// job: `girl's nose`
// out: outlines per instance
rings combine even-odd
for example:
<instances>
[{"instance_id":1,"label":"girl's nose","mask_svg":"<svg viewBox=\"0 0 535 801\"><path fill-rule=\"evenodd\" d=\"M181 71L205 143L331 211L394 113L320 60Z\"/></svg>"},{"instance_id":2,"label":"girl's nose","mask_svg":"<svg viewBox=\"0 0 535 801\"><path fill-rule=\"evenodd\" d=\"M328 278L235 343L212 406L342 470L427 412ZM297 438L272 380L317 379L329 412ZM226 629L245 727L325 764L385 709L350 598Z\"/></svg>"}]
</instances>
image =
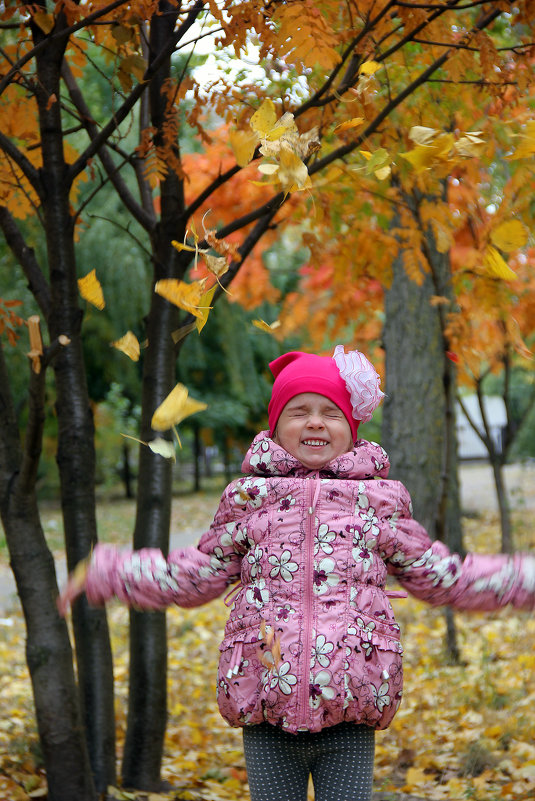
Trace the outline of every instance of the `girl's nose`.
<instances>
[{"instance_id":1,"label":"girl's nose","mask_svg":"<svg viewBox=\"0 0 535 801\"><path fill-rule=\"evenodd\" d=\"M322 417L318 415L310 415L308 419L307 423L310 427L317 428L322 428L324 425Z\"/></svg>"}]
</instances>

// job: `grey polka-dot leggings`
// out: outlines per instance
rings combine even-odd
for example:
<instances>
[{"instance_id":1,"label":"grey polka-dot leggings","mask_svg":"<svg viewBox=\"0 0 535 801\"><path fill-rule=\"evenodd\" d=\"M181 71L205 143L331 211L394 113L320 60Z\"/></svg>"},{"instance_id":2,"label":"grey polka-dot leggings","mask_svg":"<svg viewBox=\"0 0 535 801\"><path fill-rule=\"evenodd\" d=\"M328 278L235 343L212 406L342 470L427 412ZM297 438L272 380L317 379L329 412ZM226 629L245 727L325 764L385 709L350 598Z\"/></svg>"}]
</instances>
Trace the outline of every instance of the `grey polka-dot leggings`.
<instances>
[{"instance_id":1,"label":"grey polka-dot leggings","mask_svg":"<svg viewBox=\"0 0 535 801\"><path fill-rule=\"evenodd\" d=\"M374 756L375 730L365 725L344 723L316 732L302 732L291 734L270 723L259 724L243 728L244 749L251 801L306 801L309 775L312 776L316 801L367 801L371 800Z\"/></svg>"}]
</instances>

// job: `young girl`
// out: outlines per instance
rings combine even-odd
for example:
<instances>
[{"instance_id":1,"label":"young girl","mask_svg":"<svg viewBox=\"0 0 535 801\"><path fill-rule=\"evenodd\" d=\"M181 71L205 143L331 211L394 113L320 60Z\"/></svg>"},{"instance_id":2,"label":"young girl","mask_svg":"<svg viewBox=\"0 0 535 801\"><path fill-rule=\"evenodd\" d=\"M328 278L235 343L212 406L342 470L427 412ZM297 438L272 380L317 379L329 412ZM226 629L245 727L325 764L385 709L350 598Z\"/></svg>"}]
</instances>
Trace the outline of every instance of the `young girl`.
<instances>
[{"instance_id":1,"label":"young girl","mask_svg":"<svg viewBox=\"0 0 535 801\"><path fill-rule=\"evenodd\" d=\"M463 561L438 541L431 542L425 530L412 518L410 496L401 482L388 480L389 460L381 446L356 438L360 421L367 421L382 399L378 375L363 354L337 346L332 359L293 351L269 364L275 379L268 411L270 432L261 432L254 440L241 467L247 476L231 483L224 492L212 526L195 547L172 551L166 561L159 551L122 552L106 544L95 547L83 584L71 578L59 601L62 614L83 588L91 604L100 604L113 597L143 608L162 608L172 603L188 608L208 602L235 584L226 601L232 606L220 650L218 701L221 714L231 726L242 727L251 801L306 801L309 773L313 779L316 801L364 801L371 798L375 729L387 728L399 706L402 693L402 646L389 597L402 594L386 590L387 575L393 575L410 593L435 605L449 604L461 609L492 610L507 604L530 609L535 608L535 557L469 554Z\"/></svg>"}]
</instances>

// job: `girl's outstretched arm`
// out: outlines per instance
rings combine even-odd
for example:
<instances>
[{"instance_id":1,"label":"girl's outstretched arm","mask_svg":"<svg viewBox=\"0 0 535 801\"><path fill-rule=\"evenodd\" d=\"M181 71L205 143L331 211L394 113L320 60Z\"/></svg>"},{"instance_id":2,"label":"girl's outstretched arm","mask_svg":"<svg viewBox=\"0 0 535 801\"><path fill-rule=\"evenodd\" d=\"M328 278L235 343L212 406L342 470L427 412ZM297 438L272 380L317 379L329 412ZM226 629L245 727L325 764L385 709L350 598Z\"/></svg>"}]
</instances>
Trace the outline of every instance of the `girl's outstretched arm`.
<instances>
[{"instance_id":1,"label":"girl's outstretched arm","mask_svg":"<svg viewBox=\"0 0 535 801\"><path fill-rule=\"evenodd\" d=\"M89 559L76 568L58 599L58 609L63 616L68 608L81 593L85 591L89 604L100 605L114 597L140 609L162 609L171 604L187 607L201 605L221 595L228 586L239 580L244 549L236 545L231 534L235 527L236 521L244 512L232 500L231 484L223 495L212 525L196 546L171 551L166 559L159 549L147 548L136 551L122 549L106 544L97 545Z\"/></svg>"},{"instance_id":2,"label":"girl's outstretched arm","mask_svg":"<svg viewBox=\"0 0 535 801\"><path fill-rule=\"evenodd\" d=\"M386 515L390 530L387 535L388 549L386 556L389 571L413 595L436 606L450 605L460 609L479 611L490 611L508 605L518 608L535 609L535 555L524 553L510 555L469 553L464 559L455 553L451 553L445 544L438 540L432 541L423 527L413 519L409 493L403 485L399 484L399 495L390 515Z\"/></svg>"}]
</instances>

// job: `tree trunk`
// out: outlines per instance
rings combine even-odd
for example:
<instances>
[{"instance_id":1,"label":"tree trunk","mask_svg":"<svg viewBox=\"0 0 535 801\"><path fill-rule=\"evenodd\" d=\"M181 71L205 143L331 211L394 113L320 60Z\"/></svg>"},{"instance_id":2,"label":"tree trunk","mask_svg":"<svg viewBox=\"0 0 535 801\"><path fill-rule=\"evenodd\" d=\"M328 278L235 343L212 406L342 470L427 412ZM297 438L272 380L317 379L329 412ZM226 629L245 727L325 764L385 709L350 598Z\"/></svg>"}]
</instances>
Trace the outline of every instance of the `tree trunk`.
<instances>
[{"instance_id":1,"label":"tree trunk","mask_svg":"<svg viewBox=\"0 0 535 801\"><path fill-rule=\"evenodd\" d=\"M491 463L496 491L500 518L501 532L501 551L504 553L513 553L513 541L509 506L503 473L503 463L498 454L495 453L491 455Z\"/></svg>"},{"instance_id":2,"label":"tree trunk","mask_svg":"<svg viewBox=\"0 0 535 801\"><path fill-rule=\"evenodd\" d=\"M54 361L58 426L58 443L57 460L60 476L62 508L68 569L72 570L80 560L88 555L96 540L94 427L87 386L80 334L81 326L74 246L74 223L70 213L68 169L64 159L61 111L59 102L48 102L51 97L60 98L60 71L63 55L62 44L50 44L36 58L39 83L37 94L43 163L41 178L46 198L43 208L51 291L51 310L47 321L51 341L57 340L60 335L67 335L70 340L69 346L60 351ZM113 667L105 612L100 609L89 609L84 597L73 606L73 620L82 711L85 722L89 752L97 790L102 791L115 782L115 732L113 698Z\"/></svg>"},{"instance_id":3,"label":"tree trunk","mask_svg":"<svg viewBox=\"0 0 535 801\"><path fill-rule=\"evenodd\" d=\"M194 470L193 492L197 493L201 491L201 470L202 446L199 427L195 424L193 424L193 435L194 433L193 444Z\"/></svg>"},{"instance_id":4,"label":"tree trunk","mask_svg":"<svg viewBox=\"0 0 535 801\"><path fill-rule=\"evenodd\" d=\"M408 204L415 220L424 234L423 249L430 268L420 285L408 278L400 256L394 261L392 284L385 293L385 313L384 344L386 352L386 395L383 416L383 443L391 458L392 476L401 479L413 498L414 514L433 538L441 538L453 551L463 552L455 418L456 381L452 362L447 357L448 348L444 332L445 325L441 306L431 305L431 298L438 295L453 300L449 256L437 251L431 230L424 231L419 217L418 196L404 194L403 198ZM452 610L445 609L447 631L445 648L450 660L457 663L460 658Z\"/></svg>"},{"instance_id":5,"label":"tree trunk","mask_svg":"<svg viewBox=\"0 0 535 801\"><path fill-rule=\"evenodd\" d=\"M124 785L144 790L158 790L161 784L160 773L167 714L167 646L165 613L130 612L130 653L128 718L122 770ZM147 327L148 346L144 353L142 397L141 439L148 442L154 435L150 423L155 410L175 385L176 350L171 335L178 325L178 309L152 291ZM133 542L134 548L149 547L159 548L166 556L168 551L172 488L172 462L159 456L142 446L140 450L137 495L137 509ZM152 234L154 282L163 278L182 278L189 260L171 245L172 240L182 241L185 233L184 209L185 205L182 180L171 166L160 185L161 203L161 220ZM169 117L167 94L163 89L171 74L171 60L166 58L149 86L150 121L155 131L155 145L164 143L164 129ZM179 7L167 0L160 0L157 14L152 19L149 43L149 63L161 54L173 35ZM180 158L175 144L175 157Z\"/></svg>"},{"instance_id":6,"label":"tree trunk","mask_svg":"<svg viewBox=\"0 0 535 801\"><path fill-rule=\"evenodd\" d=\"M59 617L55 604L58 592L54 562L46 542L40 521L35 490L35 474L40 454L44 411L44 374L31 376L29 416L23 457L3 353L0 345L0 511L10 556L10 560L23 610L27 630L26 657L32 683L38 729L46 772L50 801L95 801L96 797L87 748L82 728L78 695L74 675L71 648L66 623Z\"/></svg>"}]
</instances>

